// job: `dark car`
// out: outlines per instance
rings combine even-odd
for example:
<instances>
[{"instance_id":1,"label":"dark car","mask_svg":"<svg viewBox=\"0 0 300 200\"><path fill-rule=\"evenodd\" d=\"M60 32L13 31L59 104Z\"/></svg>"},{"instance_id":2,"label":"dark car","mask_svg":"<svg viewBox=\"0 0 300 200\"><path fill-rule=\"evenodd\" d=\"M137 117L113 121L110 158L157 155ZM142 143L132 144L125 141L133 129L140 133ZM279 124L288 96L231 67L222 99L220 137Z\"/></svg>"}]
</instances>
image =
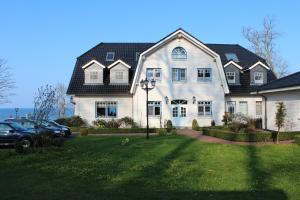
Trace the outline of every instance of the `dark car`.
<instances>
[{"instance_id":1,"label":"dark car","mask_svg":"<svg viewBox=\"0 0 300 200\"><path fill-rule=\"evenodd\" d=\"M39 127L37 123L31 120L27 119L8 119L4 121L10 122L14 122L24 127L29 130L36 132L38 134L50 134L54 137L61 137L65 135L65 134L62 129L53 127L48 127L42 124Z\"/></svg>"},{"instance_id":2,"label":"dark car","mask_svg":"<svg viewBox=\"0 0 300 200\"><path fill-rule=\"evenodd\" d=\"M49 127L59 128L64 132L66 137L69 137L71 134L72 133L70 128L66 126L62 125L59 124L54 121L50 121L44 120L42 123L44 126Z\"/></svg>"},{"instance_id":3,"label":"dark car","mask_svg":"<svg viewBox=\"0 0 300 200\"><path fill-rule=\"evenodd\" d=\"M26 129L26 128L19 125L19 124L11 122L0 122L0 145L10 146L14 145L19 142L22 146L23 148L27 148L31 147L32 143L32 137L34 134L34 132Z\"/></svg>"}]
</instances>

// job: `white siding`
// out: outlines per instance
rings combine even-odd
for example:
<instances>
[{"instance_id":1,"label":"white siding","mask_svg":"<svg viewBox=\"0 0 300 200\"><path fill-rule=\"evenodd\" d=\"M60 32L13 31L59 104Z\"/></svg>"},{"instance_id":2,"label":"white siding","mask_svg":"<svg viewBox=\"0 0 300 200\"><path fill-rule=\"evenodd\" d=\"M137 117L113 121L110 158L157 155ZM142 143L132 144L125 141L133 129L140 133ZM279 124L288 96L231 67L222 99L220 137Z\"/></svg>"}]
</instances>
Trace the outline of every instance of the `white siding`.
<instances>
[{"instance_id":1,"label":"white siding","mask_svg":"<svg viewBox=\"0 0 300 200\"><path fill-rule=\"evenodd\" d=\"M75 95L74 100L76 104L75 105L75 113L73 114L81 116L84 119L90 124L96 119L96 108L95 103L99 101L107 101L111 102L112 101L116 101L117 103L117 117L116 119L128 116L128 117L132 117L132 97L76 97Z\"/></svg>"},{"instance_id":2,"label":"white siding","mask_svg":"<svg viewBox=\"0 0 300 200\"><path fill-rule=\"evenodd\" d=\"M267 109L268 127L266 128L273 130L277 130L277 128L275 124L275 114L277 109L276 107L276 103L282 101L285 105L287 110L286 123L286 124L284 128L285 131L300 131L300 90L296 91L288 91L284 92L268 93L264 95L267 96Z\"/></svg>"},{"instance_id":3,"label":"white siding","mask_svg":"<svg viewBox=\"0 0 300 200\"><path fill-rule=\"evenodd\" d=\"M103 68L95 63L93 63L84 70L85 76L85 83L88 84L102 84L103 82ZM94 81L96 80L91 80L90 77L90 73L92 72L98 72L98 80Z\"/></svg>"},{"instance_id":4,"label":"white siding","mask_svg":"<svg viewBox=\"0 0 300 200\"><path fill-rule=\"evenodd\" d=\"M110 70L110 83L113 84L128 84L129 82L129 69L121 63L118 64L112 68ZM116 79L116 73L117 73L120 72L123 74L123 79Z\"/></svg>"},{"instance_id":5,"label":"white siding","mask_svg":"<svg viewBox=\"0 0 300 200\"><path fill-rule=\"evenodd\" d=\"M200 126L205 126L210 125L212 120L215 120L216 124L222 124L221 120L225 110L225 103L224 91L222 87L221 78L218 72L217 65L214 59L196 46L184 39L179 40L175 39L148 56L143 63L140 76L138 76L138 82L146 77L146 68L161 68L162 75L162 80L157 83L155 88L149 92L149 101L162 101L162 117L152 117L149 121L151 127L158 127L166 120L172 120L174 125L185 127L191 127L193 119L197 119ZM134 119L145 127L146 117L146 92L138 86L133 98L134 112ZM183 99L188 101L187 108L187 118L181 118L179 123L172 116L172 106L170 102L175 99ZM212 117L198 117L197 101L212 101ZM187 81L183 82L172 82L172 68L187 68ZM197 68L202 68L212 68L212 80L205 82L197 82ZM187 60L172 60L171 54L173 49L178 46L184 47L187 52ZM165 97L168 96L169 100L168 104L165 103ZM194 105L193 103L193 96L197 97Z\"/></svg>"}]
</instances>

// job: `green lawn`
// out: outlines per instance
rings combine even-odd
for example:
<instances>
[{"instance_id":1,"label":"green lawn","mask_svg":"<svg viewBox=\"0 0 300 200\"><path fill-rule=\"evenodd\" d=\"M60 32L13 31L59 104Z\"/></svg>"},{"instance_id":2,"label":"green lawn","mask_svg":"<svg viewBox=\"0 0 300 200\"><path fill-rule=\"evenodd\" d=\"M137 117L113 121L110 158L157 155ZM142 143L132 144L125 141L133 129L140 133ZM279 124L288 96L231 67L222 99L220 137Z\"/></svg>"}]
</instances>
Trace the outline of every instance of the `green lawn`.
<instances>
[{"instance_id":1,"label":"green lawn","mask_svg":"<svg viewBox=\"0 0 300 200\"><path fill-rule=\"evenodd\" d=\"M252 147L233 145L207 144L182 136L153 137L148 141L143 137L130 137L130 143L125 146L121 146L121 137L114 136L106 137L86 136L88 137L80 137L67 141L66 145L60 150L52 149L46 152L24 155L18 155L7 150L0 150L0 199L36 199L40 200L55 199L113 199L117 200L128 199L178 199L182 200L201 199L228 199L232 200L241 199L245 200L252 199L300 199L300 146L294 145L272 145L261 147Z\"/></svg>"}]
</instances>

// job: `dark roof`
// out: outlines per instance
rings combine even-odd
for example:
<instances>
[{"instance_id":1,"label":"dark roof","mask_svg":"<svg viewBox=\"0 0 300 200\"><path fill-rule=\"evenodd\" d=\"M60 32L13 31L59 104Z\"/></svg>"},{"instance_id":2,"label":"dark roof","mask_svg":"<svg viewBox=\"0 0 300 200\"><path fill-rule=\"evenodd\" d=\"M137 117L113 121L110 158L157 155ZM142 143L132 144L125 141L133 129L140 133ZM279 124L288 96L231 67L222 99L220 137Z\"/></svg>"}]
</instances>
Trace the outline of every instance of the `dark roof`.
<instances>
[{"instance_id":1,"label":"dark roof","mask_svg":"<svg viewBox=\"0 0 300 200\"><path fill-rule=\"evenodd\" d=\"M279 79L272 81L271 82L260 87L255 90L256 91L261 91L275 89L287 88L288 87L300 86L300 71L295 73Z\"/></svg>"},{"instance_id":2,"label":"dark roof","mask_svg":"<svg viewBox=\"0 0 300 200\"><path fill-rule=\"evenodd\" d=\"M100 43L85 53L78 57L67 92L68 94L83 95L95 95L112 94L110 95L119 94L129 94L130 89L133 79L137 64L136 56L136 52L143 52L157 43ZM109 71L106 67L104 70L103 85L90 85L84 84L84 71L81 67L92 60L96 60L102 64L107 66L114 62L114 61L106 61L106 52L115 52L115 61L119 59L131 66L129 70L129 85L109 85ZM265 60L253 53L237 44L203 44L221 56L222 65L225 65L228 61L224 53L236 53L239 60L238 64L246 69L258 61L265 63ZM238 94L243 93L247 94L254 89L250 84L250 76L245 73L241 76L241 82L245 83L238 86L229 86L230 92ZM274 74L270 71L269 73L272 81L275 77Z\"/></svg>"}]
</instances>

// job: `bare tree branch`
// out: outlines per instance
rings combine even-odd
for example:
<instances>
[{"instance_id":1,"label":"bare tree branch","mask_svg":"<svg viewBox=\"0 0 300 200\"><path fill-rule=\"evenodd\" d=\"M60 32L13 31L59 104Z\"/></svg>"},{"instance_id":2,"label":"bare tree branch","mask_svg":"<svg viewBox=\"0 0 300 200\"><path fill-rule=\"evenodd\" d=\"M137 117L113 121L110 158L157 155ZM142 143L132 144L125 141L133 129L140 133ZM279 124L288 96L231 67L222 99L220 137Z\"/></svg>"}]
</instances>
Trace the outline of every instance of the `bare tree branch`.
<instances>
[{"instance_id":1,"label":"bare tree branch","mask_svg":"<svg viewBox=\"0 0 300 200\"><path fill-rule=\"evenodd\" d=\"M242 29L242 33L245 38L250 42L251 47L255 52L258 55L265 59L267 63L279 78L280 77L287 75L287 70L288 66L286 62L278 54L276 50L276 45L275 40L281 35L275 29L275 22L276 22L274 18L266 17L263 22L263 28L261 31L257 30L252 29L254 28L249 27L245 27Z\"/></svg>"},{"instance_id":2,"label":"bare tree branch","mask_svg":"<svg viewBox=\"0 0 300 200\"><path fill-rule=\"evenodd\" d=\"M60 83L58 83L55 88L56 94L56 98L57 98L56 102L56 106L58 113L58 118L64 118L65 116L66 111L67 107L66 98L67 97L66 92L67 90L64 84Z\"/></svg>"},{"instance_id":3,"label":"bare tree branch","mask_svg":"<svg viewBox=\"0 0 300 200\"><path fill-rule=\"evenodd\" d=\"M34 109L33 118L35 122L36 122L38 126L41 126L43 120L48 120L50 114L53 112L56 101L57 100L56 95L55 88L51 87L53 86L46 85L44 88L43 86L39 88L37 93L34 98Z\"/></svg>"},{"instance_id":4,"label":"bare tree branch","mask_svg":"<svg viewBox=\"0 0 300 200\"><path fill-rule=\"evenodd\" d=\"M12 77L12 75L10 72L10 71L9 67L6 66L4 60L0 59L0 104L9 102L8 97L14 94L10 91L15 87L15 82Z\"/></svg>"}]
</instances>

